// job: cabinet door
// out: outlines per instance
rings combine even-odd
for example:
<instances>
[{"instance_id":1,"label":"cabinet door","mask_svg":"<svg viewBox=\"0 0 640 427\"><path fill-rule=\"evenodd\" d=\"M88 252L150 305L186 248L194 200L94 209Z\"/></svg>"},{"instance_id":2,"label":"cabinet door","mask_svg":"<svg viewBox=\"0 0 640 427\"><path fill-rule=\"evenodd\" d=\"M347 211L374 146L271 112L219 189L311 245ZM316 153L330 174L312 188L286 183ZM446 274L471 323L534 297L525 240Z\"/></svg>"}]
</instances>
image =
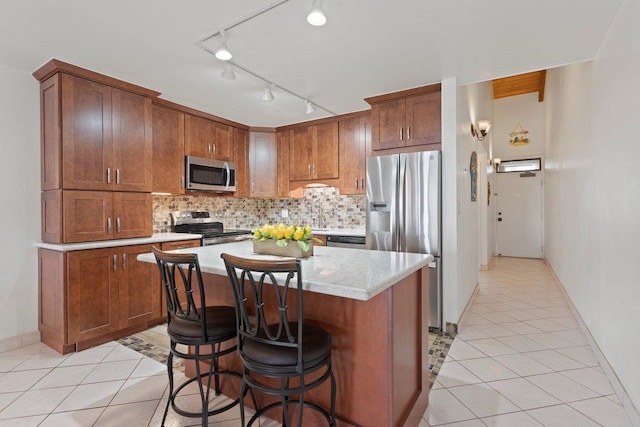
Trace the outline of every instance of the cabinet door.
<instances>
[{"instance_id":1,"label":"cabinet door","mask_svg":"<svg viewBox=\"0 0 640 427\"><path fill-rule=\"evenodd\" d=\"M185 170L184 153L184 113L163 107L153 105L153 112L153 187L152 191L165 193L184 194L184 174Z\"/></svg>"},{"instance_id":2,"label":"cabinet door","mask_svg":"<svg viewBox=\"0 0 640 427\"><path fill-rule=\"evenodd\" d=\"M211 156L212 158L224 161L233 161L234 147L233 149L234 133L234 127L218 123L214 123L213 128L213 135L211 151Z\"/></svg>"},{"instance_id":3,"label":"cabinet door","mask_svg":"<svg viewBox=\"0 0 640 427\"><path fill-rule=\"evenodd\" d=\"M152 207L152 197L150 193L114 192L113 197L114 233L112 237L118 239L140 237L150 237L153 233L153 227L152 220L153 216Z\"/></svg>"},{"instance_id":4,"label":"cabinet door","mask_svg":"<svg viewBox=\"0 0 640 427\"><path fill-rule=\"evenodd\" d=\"M112 119L112 89L107 86L69 75L63 74L62 81L63 189L111 190L115 171L112 170L113 160Z\"/></svg>"},{"instance_id":5,"label":"cabinet door","mask_svg":"<svg viewBox=\"0 0 640 427\"><path fill-rule=\"evenodd\" d=\"M113 238L113 230L115 226L115 220L113 217L113 196L111 192L91 191L73 191L64 191L62 196L63 202L63 227L64 243L68 243L105 240Z\"/></svg>"},{"instance_id":6,"label":"cabinet door","mask_svg":"<svg viewBox=\"0 0 640 427\"><path fill-rule=\"evenodd\" d=\"M235 129L234 138L234 156L236 168L236 181L237 179L236 191L234 197L250 197L250 184L249 143L249 132L243 129Z\"/></svg>"},{"instance_id":7,"label":"cabinet door","mask_svg":"<svg viewBox=\"0 0 640 427\"><path fill-rule=\"evenodd\" d=\"M185 129L184 133L185 143L185 155L195 156L208 158L211 157L212 147L214 135L214 124L212 121L199 117L188 114L185 114Z\"/></svg>"},{"instance_id":8,"label":"cabinet door","mask_svg":"<svg viewBox=\"0 0 640 427\"><path fill-rule=\"evenodd\" d=\"M433 93L408 97L405 102L406 108L406 145L409 146L431 144L441 144L441 92Z\"/></svg>"},{"instance_id":9,"label":"cabinet door","mask_svg":"<svg viewBox=\"0 0 640 427\"><path fill-rule=\"evenodd\" d=\"M250 167L251 187L250 191L252 197L275 197L277 190L277 151L276 134L267 132L251 132L250 139L250 154L249 161Z\"/></svg>"},{"instance_id":10,"label":"cabinet door","mask_svg":"<svg viewBox=\"0 0 640 427\"><path fill-rule=\"evenodd\" d=\"M158 289L158 284L154 280L154 270L158 268L153 264L141 262L136 259L139 254L151 252L151 245L135 245L120 248L118 252L119 264L118 286L119 298L119 327L124 328L148 322L161 317L160 293Z\"/></svg>"},{"instance_id":11,"label":"cabinet door","mask_svg":"<svg viewBox=\"0 0 640 427\"><path fill-rule=\"evenodd\" d=\"M314 150L312 127L304 127L291 130L290 133L290 168L289 172L291 181L303 180L307 180L311 178L311 169L313 161L313 154Z\"/></svg>"},{"instance_id":12,"label":"cabinet door","mask_svg":"<svg viewBox=\"0 0 640 427\"><path fill-rule=\"evenodd\" d=\"M116 251L112 248L68 252L67 256L68 268L67 294L68 330L68 343L75 343L93 338L116 331L119 327L117 265L117 258Z\"/></svg>"},{"instance_id":13,"label":"cabinet door","mask_svg":"<svg viewBox=\"0 0 640 427\"><path fill-rule=\"evenodd\" d=\"M285 197L289 196L289 172L290 164L289 159L290 155L289 150L290 131L281 131L276 133L277 147L277 197Z\"/></svg>"},{"instance_id":14,"label":"cabinet door","mask_svg":"<svg viewBox=\"0 0 640 427\"><path fill-rule=\"evenodd\" d=\"M367 115L366 117L359 117L344 121L340 121L339 126L340 158L340 177L342 182L340 189L340 194L365 194L366 158L368 149L370 142L370 119Z\"/></svg>"},{"instance_id":15,"label":"cabinet door","mask_svg":"<svg viewBox=\"0 0 640 427\"><path fill-rule=\"evenodd\" d=\"M314 130L314 160L312 163L312 178L317 179L330 179L339 177L339 150L338 127L338 121L313 126Z\"/></svg>"},{"instance_id":16,"label":"cabinet door","mask_svg":"<svg viewBox=\"0 0 640 427\"><path fill-rule=\"evenodd\" d=\"M382 102L372 105L371 113L372 127L372 146L373 150L377 150L403 147L405 143L404 127L405 123L405 102L403 98L399 100L393 100Z\"/></svg>"},{"instance_id":17,"label":"cabinet door","mask_svg":"<svg viewBox=\"0 0 640 427\"><path fill-rule=\"evenodd\" d=\"M153 170L152 135L152 106L149 98L117 89L112 89L113 139L115 176L113 180L115 182L114 189L120 191L152 191Z\"/></svg>"}]
</instances>

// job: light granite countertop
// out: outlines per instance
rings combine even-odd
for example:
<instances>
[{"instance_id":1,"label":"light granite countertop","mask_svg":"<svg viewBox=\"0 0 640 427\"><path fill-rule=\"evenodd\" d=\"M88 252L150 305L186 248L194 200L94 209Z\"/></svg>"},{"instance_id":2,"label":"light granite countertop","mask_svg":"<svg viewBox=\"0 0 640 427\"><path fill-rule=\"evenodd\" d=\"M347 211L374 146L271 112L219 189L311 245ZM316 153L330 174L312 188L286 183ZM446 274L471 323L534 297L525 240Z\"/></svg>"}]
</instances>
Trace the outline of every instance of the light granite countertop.
<instances>
[{"instance_id":1,"label":"light granite countertop","mask_svg":"<svg viewBox=\"0 0 640 427\"><path fill-rule=\"evenodd\" d=\"M331 247L315 246L313 256L302 260L302 273L304 289L313 292L365 301L370 299L412 273L427 266L433 259L433 255ZM225 252L238 256L247 258L276 259L280 257L254 254L251 240L224 244L178 250L175 252L190 252L197 253L202 272L226 276L226 269L220 255ZM138 255L138 261L156 263L152 253Z\"/></svg>"},{"instance_id":2,"label":"light granite countertop","mask_svg":"<svg viewBox=\"0 0 640 427\"><path fill-rule=\"evenodd\" d=\"M113 247L124 246L149 244L176 241L199 239L203 236L199 234L193 234L168 232L166 233L155 233L150 237L141 238L121 239L100 241L64 244L55 244L40 242L35 243L36 247L63 252Z\"/></svg>"}]
</instances>

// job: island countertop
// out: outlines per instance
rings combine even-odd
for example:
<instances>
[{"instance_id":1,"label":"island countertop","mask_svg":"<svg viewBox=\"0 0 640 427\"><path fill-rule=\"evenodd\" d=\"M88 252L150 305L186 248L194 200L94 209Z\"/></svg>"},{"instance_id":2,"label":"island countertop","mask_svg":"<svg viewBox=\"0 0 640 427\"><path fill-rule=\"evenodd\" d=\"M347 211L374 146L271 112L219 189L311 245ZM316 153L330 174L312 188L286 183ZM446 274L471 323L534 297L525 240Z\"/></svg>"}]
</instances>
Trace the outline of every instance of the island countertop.
<instances>
[{"instance_id":1,"label":"island countertop","mask_svg":"<svg viewBox=\"0 0 640 427\"><path fill-rule=\"evenodd\" d=\"M407 276L428 265L433 259L432 255L345 248L315 246L313 256L302 260L302 274L304 290L329 295L359 300L367 301ZM226 269L220 254L225 253L247 258L269 258L278 259L279 257L254 254L251 241L237 242L178 250L175 252L184 252L197 253L202 272L226 276ZM155 263L153 253L138 255L138 260Z\"/></svg>"}]
</instances>

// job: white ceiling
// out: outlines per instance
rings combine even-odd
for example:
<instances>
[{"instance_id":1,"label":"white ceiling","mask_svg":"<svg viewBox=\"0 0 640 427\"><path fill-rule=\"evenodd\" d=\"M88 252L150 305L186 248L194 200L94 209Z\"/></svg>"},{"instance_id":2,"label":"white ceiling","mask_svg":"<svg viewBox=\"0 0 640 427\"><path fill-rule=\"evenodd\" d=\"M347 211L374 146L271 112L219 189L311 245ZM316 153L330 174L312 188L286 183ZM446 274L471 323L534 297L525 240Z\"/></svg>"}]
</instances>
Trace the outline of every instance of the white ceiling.
<instances>
[{"instance_id":1,"label":"white ceiling","mask_svg":"<svg viewBox=\"0 0 640 427\"><path fill-rule=\"evenodd\" d=\"M592 59L596 55L623 0L323 0L328 22L324 27L312 27L305 20L312 0L289 0L281 5L228 31L228 46L238 64L338 114L367 109L366 97L439 82L446 78L456 77L459 85ZM234 82L220 78L223 63L196 46L197 41L271 4L276 0L0 0L0 64L32 72L52 57L161 92L162 98L248 125L273 127L327 116L322 110L306 115L303 101L275 88L275 101L261 101L265 83L239 70Z\"/></svg>"}]
</instances>

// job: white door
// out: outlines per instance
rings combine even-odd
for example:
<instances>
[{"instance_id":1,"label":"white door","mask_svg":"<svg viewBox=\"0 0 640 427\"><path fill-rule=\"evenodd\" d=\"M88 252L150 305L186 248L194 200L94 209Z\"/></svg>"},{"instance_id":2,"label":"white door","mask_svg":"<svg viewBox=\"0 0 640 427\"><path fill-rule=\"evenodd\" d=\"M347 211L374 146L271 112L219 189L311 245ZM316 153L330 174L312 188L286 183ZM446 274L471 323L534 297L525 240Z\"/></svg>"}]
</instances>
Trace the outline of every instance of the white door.
<instances>
[{"instance_id":1,"label":"white door","mask_svg":"<svg viewBox=\"0 0 640 427\"><path fill-rule=\"evenodd\" d=\"M543 258L543 219L542 198L543 192L541 171L523 173L519 172L498 173L496 184L496 254L501 256L535 258Z\"/></svg>"}]
</instances>

